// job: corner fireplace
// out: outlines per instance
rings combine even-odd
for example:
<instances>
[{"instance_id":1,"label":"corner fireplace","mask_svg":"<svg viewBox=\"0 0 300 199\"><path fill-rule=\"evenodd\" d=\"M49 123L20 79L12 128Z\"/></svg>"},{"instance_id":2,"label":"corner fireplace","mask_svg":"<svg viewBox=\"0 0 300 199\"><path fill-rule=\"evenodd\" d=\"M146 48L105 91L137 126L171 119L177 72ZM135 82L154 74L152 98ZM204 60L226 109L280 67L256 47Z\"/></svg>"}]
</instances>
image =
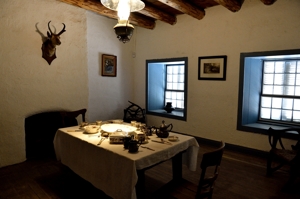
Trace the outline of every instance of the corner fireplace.
<instances>
[{"instance_id":1,"label":"corner fireplace","mask_svg":"<svg viewBox=\"0 0 300 199\"><path fill-rule=\"evenodd\" d=\"M50 111L38 113L25 118L25 134L26 156L27 159L40 158L45 158L49 157L54 158L55 154L53 143L54 137L56 132L59 128L78 125L77 117L81 114L82 116L82 121L85 121L85 117L86 109L82 109L75 111L66 111L62 110L58 111Z\"/></svg>"}]
</instances>

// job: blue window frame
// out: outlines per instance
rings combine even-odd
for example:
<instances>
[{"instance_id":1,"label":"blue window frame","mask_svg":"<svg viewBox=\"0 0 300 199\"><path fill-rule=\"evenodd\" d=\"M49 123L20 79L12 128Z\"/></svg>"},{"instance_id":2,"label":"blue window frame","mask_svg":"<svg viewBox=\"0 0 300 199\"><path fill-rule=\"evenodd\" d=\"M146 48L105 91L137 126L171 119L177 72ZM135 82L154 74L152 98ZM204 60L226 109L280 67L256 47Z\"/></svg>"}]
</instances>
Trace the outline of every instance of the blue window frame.
<instances>
[{"instance_id":1,"label":"blue window frame","mask_svg":"<svg viewBox=\"0 0 300 199\"><path fill-rule=\"evenodd\" d=\"M156 115L176 119L182 120L186 120L187 106L187 72L188 60L186 56L182 58L159 59L151 60L146 60L146 113L152 115ZM176 109L168 114L164 109L167 102L172 102L172 106Z\"/></svg>"},{"instance_id":2,"label":"blue window frame","mask_svg":"<svg viewBox=\"0 0 300 199\"><path fill-rule=\"evenodd\" d=\"M281 128L290 127L297 127L299 124L298 120L288 119L291 112L297 112L299 108L291 108L291 106L286 99L298 100L298 96L291 95L291 90L295 91L298 87L297 78L298 62L296 61L296 69L291 68L290 64L300 58L300 49L294 50L272 51L265 52L241 53L240 60L239 100L238 111L237 130L260 133L266 134L269 127ZM294 138L296 137L293 133L285 134L285 137ZM293 86L291 78L293 76L294 81Z\"/></svg>"}]
</instances>

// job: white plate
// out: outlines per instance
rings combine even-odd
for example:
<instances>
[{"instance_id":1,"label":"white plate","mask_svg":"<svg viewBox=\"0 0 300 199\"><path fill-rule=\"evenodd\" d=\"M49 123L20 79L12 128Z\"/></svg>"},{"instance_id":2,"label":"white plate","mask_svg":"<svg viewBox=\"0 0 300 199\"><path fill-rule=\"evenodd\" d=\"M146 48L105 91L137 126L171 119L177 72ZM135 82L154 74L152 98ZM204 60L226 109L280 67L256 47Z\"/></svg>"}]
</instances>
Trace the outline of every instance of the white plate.
<instances>
[{"instance_id":1,"label":"white plate","mask_svg":"<svg viewBox=\"0 0 300 199\"><path fill-rule=\"evenodd\" d=\"M101 127L102 130L106 132L111 133L116 132L120 130L124 132L129 132L127 133L134 132L136 129L137 128L132 126L121 124L103 124Z\"/></svg>"}]
</instances>

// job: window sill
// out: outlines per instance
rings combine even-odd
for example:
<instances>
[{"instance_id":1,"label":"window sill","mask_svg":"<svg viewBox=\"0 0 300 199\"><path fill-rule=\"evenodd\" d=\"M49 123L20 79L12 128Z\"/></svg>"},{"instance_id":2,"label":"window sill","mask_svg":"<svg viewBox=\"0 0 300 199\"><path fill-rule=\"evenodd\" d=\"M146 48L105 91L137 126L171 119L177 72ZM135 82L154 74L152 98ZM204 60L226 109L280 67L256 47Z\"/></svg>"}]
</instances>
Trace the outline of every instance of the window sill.
<instances>
[{"instance_id":1,"label":"window sill","mask_svg":"<svg viewBox=\"0 0 300 199\"><path fill-rule=\"evenodd\" d=\"M158 109L156 110L151 110L147 111L147 114L152 115L160 116L163 117L175 119L187 121L186 120L185 116L184 118L184 113L183 111L179 111L175 110L170 113L168 113L163 109Z\"/></svg>"},{"instance_id":2,"label":"window sill","mask_svg":"<svg viewBox=\"0 0 300 199\"><path fill-rule=\"evenodd\" d=\"M256 123L246 124L241 126L237 128L237 130L250 132L263 134L268 135L268 129L271 127L275 129L294 128L298 128L300 127L288 126L281 126L272 124L262 123L258 123L258 122ZM284 134L282 137L290 139L298 139L299 135L295 132L290 131L290 132Z\"/></svg>"}]
</instances>

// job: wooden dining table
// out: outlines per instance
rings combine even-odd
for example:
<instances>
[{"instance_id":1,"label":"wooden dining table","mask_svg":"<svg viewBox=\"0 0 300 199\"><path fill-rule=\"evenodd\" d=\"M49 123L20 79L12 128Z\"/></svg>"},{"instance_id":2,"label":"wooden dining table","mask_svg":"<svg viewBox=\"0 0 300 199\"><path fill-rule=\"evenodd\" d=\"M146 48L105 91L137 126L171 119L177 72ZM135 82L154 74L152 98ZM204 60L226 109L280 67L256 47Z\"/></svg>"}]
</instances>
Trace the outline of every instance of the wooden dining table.
<instances>
[{"instance_id":1,"label":"wooden dining table","mask_svg":"<svg viewBox=\"0 0 300 199\"><path fill-rule=\"evenodd\" d=\"M96 187L104 192L109 196L115 199L122 199L126 198L130 199L143 198L144 178L144 171L158 164L167 160L172 159L173 177L174 180L182 178L182 164L186 164L190 171L195 171L197 166L197 158L199 147L198 143L194 137L186 135L170 132L170 136L177 136L179 140L171 142L166 138L163 143L156 135L149 136L149 140L146 141L141 145L136 153L131 153L123 147L123 144L114 144L110 143L108 138L104 139L99 146L101 132L94 134L88 134L80 130L78 126L58 129L54 139L54 147L57 159L81 177L88 181Z\"/></svg>"}]
</instances>

